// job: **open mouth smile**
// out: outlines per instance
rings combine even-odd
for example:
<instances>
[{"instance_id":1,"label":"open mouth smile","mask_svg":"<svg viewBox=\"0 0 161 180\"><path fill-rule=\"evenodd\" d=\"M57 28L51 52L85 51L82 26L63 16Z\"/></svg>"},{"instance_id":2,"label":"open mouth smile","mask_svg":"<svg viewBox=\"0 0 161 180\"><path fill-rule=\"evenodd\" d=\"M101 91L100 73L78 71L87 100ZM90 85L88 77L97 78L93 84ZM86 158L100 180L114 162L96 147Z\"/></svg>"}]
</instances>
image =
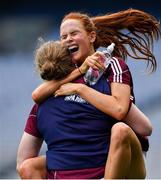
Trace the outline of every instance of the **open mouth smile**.
<instances>
[{"instance_id":1,"label":"open mouth smile","mask_svg":"<svg viewBox=\"0 0 161 180\"><path fill-rule=\"evenodd\" d=\"M77 46L72 46L68 48L68 49L71 54L77 51L78 51L79 47Z\"/></svg>"}]
</instances>

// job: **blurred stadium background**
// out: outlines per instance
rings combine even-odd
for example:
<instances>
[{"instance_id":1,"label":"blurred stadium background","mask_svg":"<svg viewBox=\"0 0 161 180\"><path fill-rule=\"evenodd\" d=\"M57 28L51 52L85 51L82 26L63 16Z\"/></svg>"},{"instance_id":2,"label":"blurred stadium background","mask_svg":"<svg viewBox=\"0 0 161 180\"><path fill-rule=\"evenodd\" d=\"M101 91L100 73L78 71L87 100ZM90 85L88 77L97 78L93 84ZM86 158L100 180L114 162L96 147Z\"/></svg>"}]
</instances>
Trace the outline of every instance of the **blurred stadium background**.
<instances>
[{"instance_id":1,"label":"blurred stadium background","mask_svg":"<svg viewBox=\"0 0 161 180\"><path fill-rule=\"evenodd\" d=\"M92 15L100 14L122 10L129 8L137 8L151 13L161 20L161 13L160 9L161 5L161 1L155 0L151 1L143 0L138 1L132 0L115 1L113 0L76 0L78 1L71 0L47 1L13 0L1 0L0 3L0 179L12 179L19 178L16 172L16 157L18 145L21 138L27 117L33 103L31 96L33 90L41 81L35 71L33 62L34 58L33 54L36 46L38 37L42 37L46 40L55 39L55 40L59 38L59 28L60 20L66 12L75 11L79 11L86 12ZM147 179L161 179L161 107L161 39L159 42L155 43L154 50L158 63L158 69L154 74L150 75L145 74L146 63L142 62L138 62L134 61L129 58L127 62L133 75L136 100L137 105L149 116L153 125L153 133L150 139L150 148L147 157ZM41 153L44 153L46 147L44 146Z\"/></svg>"}]
</instances>

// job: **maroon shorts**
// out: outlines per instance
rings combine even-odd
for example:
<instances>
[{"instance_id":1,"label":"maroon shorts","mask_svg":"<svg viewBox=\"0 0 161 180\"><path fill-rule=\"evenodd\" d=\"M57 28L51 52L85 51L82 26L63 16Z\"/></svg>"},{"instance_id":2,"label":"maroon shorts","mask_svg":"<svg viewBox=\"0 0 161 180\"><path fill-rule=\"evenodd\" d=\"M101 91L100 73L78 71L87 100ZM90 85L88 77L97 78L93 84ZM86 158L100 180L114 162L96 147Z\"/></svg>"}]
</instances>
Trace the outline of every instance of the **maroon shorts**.
<instances>
[{"instance_id":1,"label":"maroon shorts","mask_svg":"<svg viewBox=\"0 0 161 180\"><path fill-rule=\"evenodd\" d=\"M53 170L48 170L47 177L49 179L96 179L103 178L104 176L105 167L98 167L100 168L95 168L76 170L62 170L64 171L60 170L57 171Z\"/></svg>"}]
</instances>

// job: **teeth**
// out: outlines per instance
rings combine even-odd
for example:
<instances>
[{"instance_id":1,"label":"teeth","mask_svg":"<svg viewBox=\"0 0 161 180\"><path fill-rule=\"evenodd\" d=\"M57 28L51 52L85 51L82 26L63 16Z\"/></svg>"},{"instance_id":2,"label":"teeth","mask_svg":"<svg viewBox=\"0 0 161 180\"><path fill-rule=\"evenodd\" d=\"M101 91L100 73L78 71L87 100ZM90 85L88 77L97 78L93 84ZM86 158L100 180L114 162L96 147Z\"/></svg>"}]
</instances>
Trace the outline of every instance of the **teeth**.
<instances>
[{"instance_id":1,"label":"teeth","mask_svg":"<svg viewBox=\"0 0 161 180\"><path fill-rule=\"evenodd\" d=\"M74 53L74 52L78 51L78 46L71 46L67 49L69 49L70 53Z\"/></svg>"},{"instance_id":2,"label":"teeth","mask_svg":"<svg viewBox=\"0 0 161 180\"><path fill-rule=\"evenodd\" d=\"M70 50L76 48L78 48L78 46L70 46L68 49Z\"/></svg>"}]
</instances>

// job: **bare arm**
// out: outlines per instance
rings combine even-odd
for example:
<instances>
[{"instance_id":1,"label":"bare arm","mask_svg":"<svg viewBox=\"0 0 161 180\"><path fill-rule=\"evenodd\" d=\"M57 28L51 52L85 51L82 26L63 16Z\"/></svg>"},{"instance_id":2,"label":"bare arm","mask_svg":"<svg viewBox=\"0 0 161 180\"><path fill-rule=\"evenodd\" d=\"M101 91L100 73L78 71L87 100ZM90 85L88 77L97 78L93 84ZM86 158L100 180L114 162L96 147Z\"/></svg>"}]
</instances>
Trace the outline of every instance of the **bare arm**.
<instances>
[{"instance_id":1,"label":"bare arm","mask_svg":"<svg viewBox=\"0 0 161 180\"><path fill-rule=\"evenodd\" d=\"M103 94L83 84L69 83L61 86L60 89L55 92L56 96L65 95L76 93L78 94L88 102L90 103L98 109L107 114L117 119L118 120L122 120L126 115L128 111L130 98L130 88L128 85L117 83L112 83L111 86L112 91L112 95L109 95Z\"/></svg>"},{"instance_id":2,"label":"bare arm","mask_svg":"<svg viewBox=\"0 0 161 180\"><path fill-rule=\"evenodd\" d=\"M18 149L17 160L17 169L19 169L21 165L25 160L30 158L37 157L38 155L43 142L43 140L39 138L33 136L25 132L24 132L23 136L22 136L20 144Z\"/></svg>"},{"instance_id":3,"label":"bare arm","mask_svg":"<svg viewBox=\"0 0 161 180\"><path fill-rule=\"evenodd\" d=\"M106 95L99 92L83 84L79 84L69 83L61 86L60 89L55 92L56 96L74 94L72 93L76 93L78 94L87 101L100 110L118 120L122 120L127 124L137 133L143 136L147 136L151 134L152 128L150 121L136 106L136 105L132 104L132 105L129 112L128 111L129 107L130 95L130 88L128 85L117 83L111 83L111 87L112 95Z\"/></svg>"},{"instance_id":4,"label":"bare arm","mask_svg":"<svg viewBox=\"0 0 161 180\"><path fill-rule=\"evenodd\" d=\"M58 81L54 80L48 81L46 81L39 86L33 91L32 95L32 99L38 104L42 102L47 98L53 94L60 86L64 84L72 81L81 75L86 73L86 72L90 66L96 69L102 68L103 69L104 69L104 65L103 64L100 60L100 54L103 54L99 52L95 52L92 56L88 56L81 66L70 73L65 79ZM95 63L96 62L98 63Z\"/></svg>"},{"instance_id":5,"label":"bare arm","mask_svg":"<svg viewBox=\"0 0 161 180\"><path fill-rule=\"evenodd\" d=\"M60 81L53 80L49 81L46 81L44 82L34 90L32 94L32 98L35 102L39 104L40 103L42 102L47 98L53 94L54 94L54 93L60 86L61 85L72 81L79 76L80 76L80 72L79 69L76 69L71 73L64 79Z\"/></svg>"},{"instance_id":6,"label":"bare arm","mask_svg":"<svg viewBox=\"0 0 161 180\"><path fill-rule=\"evenodd\" d=\"M152 125L149 119L136 105L132 103L131 107L124 121L127 124L134 129L134 131L143 136L150 136L152 132Z\"/></svg>"}]
</instances>

